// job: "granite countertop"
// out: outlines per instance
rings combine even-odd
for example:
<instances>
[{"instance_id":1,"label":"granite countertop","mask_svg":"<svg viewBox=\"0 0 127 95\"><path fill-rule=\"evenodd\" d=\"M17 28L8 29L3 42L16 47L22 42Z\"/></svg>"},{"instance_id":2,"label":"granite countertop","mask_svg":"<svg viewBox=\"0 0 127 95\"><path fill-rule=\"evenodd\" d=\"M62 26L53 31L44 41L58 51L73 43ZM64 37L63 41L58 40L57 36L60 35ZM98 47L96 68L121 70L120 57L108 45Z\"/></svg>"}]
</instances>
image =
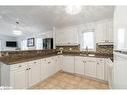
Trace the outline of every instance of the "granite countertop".
<instances>
[{"instance_id":1,"label":"granite countertop","mask_svg":"<svg viewBox=\"0 0 127 95\"><path fill-rule=\"evenodd\" d=\"M15 56L11 57L9 56L0 58L0 61L8 65L10 65L24 62L31 61L44 58L59 55L56 53L52 53L54 54L39 55L31 56L27 57L29 56L23 57L24 56L20 57L22 56L16 57L18 56L14 57ZM79 56L88 57L103 58L110 58L113 62L113 54L106 54L94 53L89 53L92 54L96 55L94 56L89 56L85 53L79 52L65 52L62 54L60 55L63 55L67 56L65 55L70 56Z\"/></svg>"},{"instance_id":2,"label":"granite countertop","mask_svg":"<svg viewBox=\"0 0 127 95\"><path fill-rule=\"evenodd\" d=\"M3 58L0 58L0 61L8 65L13 65L14 64L26 62L40 59L49 57L54 56L56 56L56 54L51 54L47 55L39 56L32 57L26 58L28 57L24 58L26 57L20 58L16 59L18 58L11 58L7 57Z\"/></svg>"}]
</instances>

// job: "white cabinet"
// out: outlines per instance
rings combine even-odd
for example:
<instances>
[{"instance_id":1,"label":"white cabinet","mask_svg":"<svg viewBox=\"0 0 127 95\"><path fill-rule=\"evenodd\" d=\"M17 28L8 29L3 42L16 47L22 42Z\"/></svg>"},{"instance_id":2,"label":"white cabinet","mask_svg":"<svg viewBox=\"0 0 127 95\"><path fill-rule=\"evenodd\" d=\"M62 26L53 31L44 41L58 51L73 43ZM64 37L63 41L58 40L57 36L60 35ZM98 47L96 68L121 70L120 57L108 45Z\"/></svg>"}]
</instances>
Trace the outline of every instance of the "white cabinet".
<instances>
[{"instance_id":1,"label":"white cabinet","mask_svg":"<svg viewBox=\"0 0 127 95\"><path fill-rule=\"evenodd\" d=\"M28 80L27 75L27 71L23 69L22 70L18 69L20 70L11 71L11 81L10 79L11 83L11 86L14 88L19 89L23 89L27 88L27 78Z\"/></svg>"},{"instance_id":2,"label":"white cabinet","mask_svg":"<svg viewBox=\"0 0 127 95\"><path fill-rule=\"evenodd\" d=\"M85 75L88 76L92 77L96 77L96 60L91 58L89 59L90 58L85 58Z\"/></svg>"},{"instance_id":3,"label":"white cabinet","mask_svg":"<svg viewBox=\"0 0 127 95\"><path fill-rule=\"evenodd\" d=\"M100 59L98 58L97 62L96 65L97 63L96 68L96 77L99 79L104 80L105 76L104 77L105 73L104 75L105 67L104 69L105 60L104 59Z\"/></svg>"},{"instance_id":4,"label":"white cabinet","mask_svg":"<svg viewBox=\"0 0 127 95\"><path fill-rule=\"evenodd\" d=\"M40 60L34 60L36 61L31 61L17 64L11 65L6 65L3 63L1 72L2 76L1 77L2 81L1 81L3 86L9 86L16 89L22 89L29 88L34 85L38 83L40 80Z\"/></svg>"},{"instance_id":5,"label":"white cabinet","mask_svg":"<svg viewBox=\"0 0 127 95\"><path fill-rule=\"evenodd\" d=\"M60 68L61 69L62 69L63 59L63 55L58 55L57 59L58 57L57 63L59 64Z\"/></svg>"},{"instance_id":6,"label":"white cabinet","mask_svg":"<svg viewBox=\"0 0 127 95\"><path fill-rule=\"evenodd\" d=\"M84 58L85 57L75 56L75 73L78 74L84 75L85 71Z\"/></svg>"},{"instance_id":7,"label":"white cabinet","mask_svg":"<svg viewBox=\"0 0 127 95\"><path fill-rule=\"evenodd\" d=\"M113 23L112 19L110 20L110 19L102 22L98 22L97 24L96 31L96 42L98 43L99 42L103 42L108 41L109 42L113 42Z\"/></svg>"},{"instance_id":8,"label":"white cabinet","mask_svg":"<svg viewBox=\"0 0 127 95\"><path fill-rule=\"evenodd\" d=\"M54 56L52 57L41 59L41 80L43 80L51 76L60 70L60 63L58 61L58 56Z\"/></svg>"},{"instance_id":9,"label":"white cabinet","mask_svg":"<svg viewBox=\"0 0 127 95\"><path fill-rule=\"evenodd\" d=\"M29 69L28 67L29 71L29 87L31 87L33 85L37 84L40 80L40 60L37 60L29 62Z\"/></svg>"},{"instance_id":10,"label":"white cabinet","mask_svg":"<svg viewBox=\"0 0 127 95\"><path fill-rule=\"evenodd\" d=\"M51 60L54 58L50 57L46 59L47 69L47 73L48 77L54 74L55 70L54 65L55 67L54 60Z\"/></svg>"},{"instance_id":11,"label":"white cabinet","mask_svg":"<svg viewBox=\"0 0 127 95\"><path fill-rule=\"evenodd\" d=\"M76 55L75 60L75 73L85 75L91 77L92 77L103 80L105 79L105 59L103 58L92 58L88 57L90 58L86 57L77 57Z\"/></svg>"},{"instance_id":12,"label":"white cabinet","mask_svg":"<svg viewBox=\"0 0 127 95\"><path fill-rule=\"evenodd\" d=\"M54 61L55 67L54 65L55 71L54 69L55 73L59 71L61 69L60 66L59 57L57 56L54 57Z\"/></svg>"},{"instance_id":13,"label":"white cabinet","mask_svg":"<svg viewBox=\"0 0 127 95\"><path fill-rule=\"evenodd\" d=\"M63 56L62 70L66 72L73 73L74 73L74 56Z\"/></svg>"},{"instance_id":14,"label":"white cabinet","mask_svg":"<svg viewBox=\"0 0 127 95\"><path fill-rule=\"evenodd\" d=\"M28 84L27 86L28 76L27 78L28 74L28 68L27 64L26 66L27 62L24 63L12 65L8 68L10 68L10 79L9 77L10 81L10 87L17 89L23 89L27 88Z\"/></svg>"},{"instance_id":15,"label":"white cabinet","mask_svg":"<svg viewBox=\"0 0 127 95\"><path fill-rule=\"evenodd\" d=\"M78 36L77 29L73 27L65 27L67 28L57 29L56 30L56 45L69 45L67 44L72 45L78 44Z\"/></svg>"},{"instance_id":16,"label":"white cabinet","mask_svg":"<svg viewBox=\"0 0 127 95\"><path fill-rule=\"evenodd\" d=\"M47 78L48 76L48 71L47 73L48 67L48 65L46 61L46 58L42 59L41 60L41 75L40 73L41 80L43 80Z\"/></svg>"}]
</instances>

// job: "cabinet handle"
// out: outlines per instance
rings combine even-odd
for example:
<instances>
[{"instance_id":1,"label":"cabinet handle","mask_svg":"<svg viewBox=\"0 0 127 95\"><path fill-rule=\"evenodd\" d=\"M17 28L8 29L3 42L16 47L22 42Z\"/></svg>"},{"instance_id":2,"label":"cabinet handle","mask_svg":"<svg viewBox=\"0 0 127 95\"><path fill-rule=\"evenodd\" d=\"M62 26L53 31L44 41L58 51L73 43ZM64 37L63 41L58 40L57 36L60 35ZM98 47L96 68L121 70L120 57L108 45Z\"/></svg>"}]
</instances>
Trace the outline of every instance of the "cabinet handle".
<instances>
[{"instance_id":1,"label":"cabinet handle","mask_svg":"<svg viewBox=\"0 0 127 95\"><path fill-rule=\"evenodd\" d=\"M98 65L100 64L98 63L97 63Z\"/></svg>"},{"instance_id":2,"label":"cabinet handle","mask_svg":"<svg viewBox=\"0 0 127 95\"><path fill-rule=\"evenodd\" d=\"M86 63L86 61L83 61L83 63Z\"/></svg>"},{"instance_id":3,"label":"cabinet handle","mask_svg":"<svg viewBox=\"0 0 127 95\"><path fill-rule=\"evenodd\" d=\"M36 64L38 62L33 62Z\"/></svg>"},{"instance_id":4,"label":"cabinet handle","mask_svg":"<svg viewBox=\"0 0 127 95\"><path fill-rule=\"evenodd\" d=\"M51 62L48 62L49 65Z\"/></svg>"}]
</instances>

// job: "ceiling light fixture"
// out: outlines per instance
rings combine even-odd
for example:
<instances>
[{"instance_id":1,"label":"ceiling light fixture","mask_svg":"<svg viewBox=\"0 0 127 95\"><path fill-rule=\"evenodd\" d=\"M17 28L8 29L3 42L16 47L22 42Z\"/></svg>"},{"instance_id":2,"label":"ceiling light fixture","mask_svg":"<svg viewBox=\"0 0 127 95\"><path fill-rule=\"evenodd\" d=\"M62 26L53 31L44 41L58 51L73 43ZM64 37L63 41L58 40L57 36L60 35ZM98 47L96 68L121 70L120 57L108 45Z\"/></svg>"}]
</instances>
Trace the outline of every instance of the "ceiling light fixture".
<instances>
[{"instance_id":1,"label":"ceiling light fixture","mask_svg":"<svg viewBox=\"0 0 127 95\"><path fill-rule=\"evenodd\" d=\"M22 31L18 30L14 30L13 33L14 34L19 36L22 35Z\"/></svg>"},{"instance_id":2,"label":"ceiling light fixture","mask_svg":"<svg viewBox=\"0 0 127 95\"><path fill-rule=\"evenodd\" d=\"M73 6L67 6L65 9L65 10L68 14L75 15L81 12L82 7L81 6L77 6L71 5Z\"/></svg>"}]
</instances>

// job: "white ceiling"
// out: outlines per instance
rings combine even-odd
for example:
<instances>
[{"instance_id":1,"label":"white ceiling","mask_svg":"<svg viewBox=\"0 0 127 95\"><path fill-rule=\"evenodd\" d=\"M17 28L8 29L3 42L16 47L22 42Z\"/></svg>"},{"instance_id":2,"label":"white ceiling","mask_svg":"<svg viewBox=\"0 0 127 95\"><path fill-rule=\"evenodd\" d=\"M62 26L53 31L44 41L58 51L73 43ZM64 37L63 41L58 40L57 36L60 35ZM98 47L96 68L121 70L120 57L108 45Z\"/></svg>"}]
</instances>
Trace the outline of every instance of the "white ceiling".
<instances>
[{"instance_id":1,"label":"white ceiling","mask_svg":"<svg viewBox=\"0 0 127 95\"><path fill-rule=\"evenodd\" d=\"M54 26L58 28L60 28L68 26L80 24L90 22L104 19L108 18L112 18L113 17L114 7L112 6L82 6L82 10L79 14L75 15L70 15L65 12L65 6L0 6L0 33L6 35L15 36L12 32L16 27L16 21L19 21L19 25L17 27L21 30L22 30L25 35L35 34L39 34L44 32L48 30L51 30Z\"/></svg>"}]
</instances>

